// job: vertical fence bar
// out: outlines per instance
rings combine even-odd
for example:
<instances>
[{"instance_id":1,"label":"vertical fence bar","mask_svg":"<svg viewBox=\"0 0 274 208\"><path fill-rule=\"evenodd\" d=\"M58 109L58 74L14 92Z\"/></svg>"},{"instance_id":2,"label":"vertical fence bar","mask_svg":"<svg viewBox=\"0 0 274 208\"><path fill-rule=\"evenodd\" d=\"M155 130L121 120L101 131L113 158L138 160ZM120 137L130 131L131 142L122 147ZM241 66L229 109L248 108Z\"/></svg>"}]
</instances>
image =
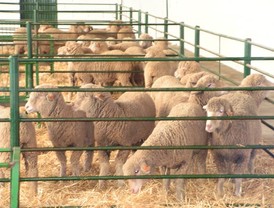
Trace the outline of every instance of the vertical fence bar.
<instances>
[{"instance_id":1,"label":"vertical fence bar","mask_svg":"<svg viewBox=\"0 0 274 208\"><path fill-rule=\"evenodd\" d=\"M12 153L12 157L13 167L11 167L11 189L10 204L11 208L18 208L19 206L19 202L20 184L20 147L14 147Z\"/></svg>"},{"instance_id":2,"label":"vertical fence bar","mask_svg":"<svg viewBox=\"0 0 274 208\"><path fill-rule=\"evenodd\" d=\"M10 58L9 56L10 80L10 120L11 118L10 125L10 134L11 138L10 143L12 150L13 148L12 155L14 165L11 169L11 184L10 182L11 190L11 199L10 204L12 208L19 207L19 190L20 186L19 182L20 166L19 168L20 163L19 162L20 158L19 129L19 76L18 57L16 56L11 56Z\"/></svg>"},{"instance_id":3,"label":"vertical fence bar","mask_svg":"<svg viewBox=\"0 0 274 208\"><path fill-rule=\"evenodd\" d=\"M141 26L142 22L142 15L141 10L138 10L138 37L141 35L142 31L142 24Z\"/></svg>"},{"instance_id":4,"label":"vertical fence bar","mask_svg":"<svg viewBox=\"0 0 274 208\"><path fill-rule=\"evenodd\" d=\"M199 48L200 44L200 28L201 27L197 26L195 28L195 47L194 54L195 58L198 58L200 56L200 52Z\"/></svg>"},{"instance_id":5,"label":"vertical fence bar","mask_svg":"<svg viewBox=\"0 0 274 208\"><path fill-rule=\"evenodd\" d=\"M30 22L28 22L26 23L27 29L27 36L28 58L33 58L32 43L33 45L32 36L32 26ZM26 66L26 88L33 88L33 64L31 63L27 63Z\"/></svg>"},{"instance_id":6,"label":"vertical fence bar","mask_svg":"<svg viewBox=\"0 0 274 208\"><path fill-rule=\"evenodd\" d=\"M130 19L130 23L132 26L133 20L133 10L131 6L130 11L130 16L129 14Z\"/></svg>"},{"instance_id":7,"label":"vertical fence bar","mask_svg":"<svg viewBox=\"0 0 274 208\"><path fill-rule=\"evenodd\" d=\"M168 20L166 17L164 20L164 36L167 40L168 38Z\"/></svg>"},{"instance_id":8,"label":"vertical fence bar","mask_svg":"<svg viewBox=\"0 0 274 208\"><path fill-rule=\"evenodd\" d=\"M145 33L148 33L148 12L146 12L145 15Z\"/></svg>"},{"instance_id":9,"label":"vertical fence bar","mask_svg":"<svg viewBox=\"0 0 274 208\"><path fill-rule=\"evenodd\" d=\"M117 3L114 5L116 5L115 12L116 10L115 19L118 20L118 8L119 8Z\"/></svg>"},{"instance_id":10,"label":"vertical fence bar","mask_svg":"<svg viewBox=\"0 0 274 208\"><path fill-rule=\"evenodd\" d=\"M244 65L244 77L248 76L249 75L251 70L250 67L246 66L249 64L251 64L251 59L250 61L251 55L251 39L249 38L247 38L244 43L244 58L245 56Z\"/></svg>"},{"instance_id":11,"label":"vertical fence bar","mask_svg":"<svg viewBox=\"0 0 274 208\"><path fill-rule=\"evenodd\" d=\"M123 10L122 12L123 9L122 4L120 4L119 9L119 20L122 20L122 14Z\"/></svg>"},{"instance_id":12,"label":"vertical fence bar","mask_svg":"<svg viewBox=\"0 0 274 208\"><path fill-rule=\"evenodd\" d=\"M183 57L185 55L184 52L184 47L185 49L184 42L184 36L185 32L184 31L185 27L184 26L184 22L181 22L179 26L180 26L180 53Z\"/></svg>"}]
</instances>

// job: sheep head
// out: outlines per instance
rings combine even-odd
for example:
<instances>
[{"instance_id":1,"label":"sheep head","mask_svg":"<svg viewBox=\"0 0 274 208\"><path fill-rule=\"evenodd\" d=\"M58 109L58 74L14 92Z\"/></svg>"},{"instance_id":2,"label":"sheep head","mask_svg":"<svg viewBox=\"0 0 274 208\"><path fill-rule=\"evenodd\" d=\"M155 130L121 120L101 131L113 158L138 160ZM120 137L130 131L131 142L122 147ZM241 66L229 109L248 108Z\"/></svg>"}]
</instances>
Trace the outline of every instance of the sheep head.
<instances>
[{"instance_id":1,"label":"sheep head","mask_svg":"<svg viewBox=\"0 0 274 208\"><path fill-rule=\"evenodd\" d=\"M213 97L215 98L211 98L207 104L208 105L203 106L203 109L205 109L207 113L207 116L211 117L215 117L232 116L234 115L233 109L229 101L223 98L217 97ZM207 120L206 123L206 131L211 133L215 131L221 127L224 128L224 120Z\"/></svg>"}]
</instances>

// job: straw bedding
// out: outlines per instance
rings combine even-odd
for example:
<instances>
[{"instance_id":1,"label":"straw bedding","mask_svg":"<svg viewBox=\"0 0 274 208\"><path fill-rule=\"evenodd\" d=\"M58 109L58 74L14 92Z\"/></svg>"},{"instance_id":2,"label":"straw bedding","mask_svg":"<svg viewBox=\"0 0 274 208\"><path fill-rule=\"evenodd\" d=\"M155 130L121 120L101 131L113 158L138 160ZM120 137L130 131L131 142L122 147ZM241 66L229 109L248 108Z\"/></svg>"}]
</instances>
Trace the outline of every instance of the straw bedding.
<instances>
[{"instance_id":1,"label":"straw bedding","mask_svg":"<svg viewBox=\"0 0 274 208\"><path fill-rule=\"evenodd\" d=\"M115 181L109 181L107 190L99 190L96 181L68 181L46 182L38 182L38 196L31 196L29 191L27 182L21 183L20 194L20 207L48 207L69 206L90 207L129 208L148 207L150 208L175 207L199 208L212 207L269 207L274 207L274 179L244 179L243 184L243 198L236 197L232 195L233 183L227 182L225 185L226 194L222 199L218 199L215 193L215 187L217 179L198 179L188 180L186 191L186 200L181 202L176 201L173 190L175 189L172 185L170 193L166 194L163 190L161 180L157 180L151 179L144 187L139 194L131 194L127 187L117 188ZM59 175L59 163L54 152L43 152L38 156L39 172L39 177L51 177ZM259 174L274 174L273 159L263 151L259 150L255 165L255 172ZM52 74L48 73L41 76L40 83L49 82L55 84L64 86L67 81L66 75L62 74ZM46 129L43 124L40 128L36 125L37 131L38 147L50 147L52 145L48 138ZM0 203L0 207L9 207L10 199L9 183L0 189L1 198ZM99 166L95 155L92 172L81 174L88 176L97 176L99 171ZM216 173L216 168L213 162L210 153L207 163L208 173ZM25 172L23 162L21 159L21 177L25 177ZM20 76L20 85L24 86L24 76ZM68 175L72 174L68 165ZM8 77L7 82L1 84L1 86L8 84ZM61 63L58 68L62 68ZM2 78L1 80L7 80ZM111 162L113 166L113 160Z\"/></svg>"}]
</instances>

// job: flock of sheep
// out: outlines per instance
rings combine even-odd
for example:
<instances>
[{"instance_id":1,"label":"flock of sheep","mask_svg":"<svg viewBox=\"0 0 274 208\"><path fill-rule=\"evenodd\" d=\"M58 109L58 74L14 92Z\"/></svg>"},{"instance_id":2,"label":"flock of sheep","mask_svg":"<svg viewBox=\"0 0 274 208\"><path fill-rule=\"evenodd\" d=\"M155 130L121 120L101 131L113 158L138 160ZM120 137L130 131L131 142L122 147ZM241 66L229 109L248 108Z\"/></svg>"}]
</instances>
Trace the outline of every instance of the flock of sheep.
<instances>
[{"instance_id":1,"label":"flock of sheep","mask_svg":"<svg viewBox=\"0 0 274 208\"><path fill-rule=\"evenodd\" d=\"M77 92L74 99L70 96L70 103L66 102L62 93L54 91L47 92L46 89L53 89L58 87L51 84L40 84L35 89L45 89L44 91L31 92L25 107L27 113L37 112L44 118L121 118L192 117L215 116L219 117L234 116L258 116L258 109L266 95L266 91L212 91L169 91L125 92L115 100L111 93L103 90L106 86L118 85L123 86L144 86L148 88L220 88L226 85L215 76L202 70L199 63L192 61L119 61L119 57L139 56L163 58L174 53L168 46L168 41L162 39L153 43L152 37L148 34L142 34L137 40L132 26L125 26L119 21L112 21L106 29L99 29L83 26L74 26L69 29L77 34L77 40L72 42L68 32L59 31L59 35L70 40L55 43L54 48L59 55L66 55L70 57L90 55L94 60L102 55L117 58L118 62L107 62L97 61L83 62L77 61L68 63L68 70L73 72L70 76L71 84L76 85L76 77L81 83L81 88L90 90ZM116 121L69 121L46 122L49 138L54 147L65 147L150 146L223 145L254 145L259 143L262 135L260 120L163 120L148 119L135 121L126 120ZM205 174L208 149L161 149L149 150L141 149L134 151L124 149L119 150L115 158L115 175L135 176L150 174L155 174L158 169L161 174ZM255 149L212 149L211 151L219 174L240 174L254 171ZM36 147L35 128L31 122L21 123L20 130L20 147ZM243 79L239 87L273 86L274 85L261 74L252 74ZM99 176L110 175L110 150L98 150L98 160L100 169ZM24 153L26 168L30 173L29 177L38 177L37 162L38 155L34 152ZM77 176L81 174L82 169L79 161L83 151L73 151L70 159L73 175ZM0 137L1 147L8 147L10 139L9 124L0 122L1 133ZM56 155L60 163L60 176L66 176L67 159L64 151L56 151ZM130 189L135 193L140 192L145 179L128 179ZM184 179L179 177L176 181L176 195L179 200L184 199ZM94 151L87 149L83 171L91 171ZM38 33L52 34L58 40L56 29L49 26L41 26ZM235 195L241 196L242 192L241 183L242 179L238 177L235 181ZM26 52L25 42L15 42L17 54ZM220 197L223 193L224 178L218 178L217 193ZM41 53L49 53L49 43L42 42L39 47ZM9 117L9 108L1 107L0 112L1 118ZM166 179L163 182L165 190L169 190L170 180ZM106 180L99 180L99 188L107 187ZM7 153L0 153L1 161L8 161ZM37 192L37 182L32 182L33 192ZM124 180L118 180L118 186L124 185ZM4 172L0 169L0 176L4 177ZM77 32L76 28L81 28L81 32ZM90 70L94 73L82 73ZM138 71L143 73L132 73Z\"/></svg>"}]
</instances>

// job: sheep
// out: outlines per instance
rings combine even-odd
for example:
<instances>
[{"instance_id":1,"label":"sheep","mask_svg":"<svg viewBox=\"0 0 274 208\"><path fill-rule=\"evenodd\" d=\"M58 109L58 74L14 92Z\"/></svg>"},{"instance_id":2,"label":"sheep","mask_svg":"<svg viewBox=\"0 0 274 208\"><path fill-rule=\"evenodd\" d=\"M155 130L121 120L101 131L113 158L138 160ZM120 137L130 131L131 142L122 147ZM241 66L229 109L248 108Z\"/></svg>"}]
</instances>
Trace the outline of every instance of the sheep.
<instances>
[{"instance_id":1,"label":"sheep","mask_svg":"<svg viewBox=\"0 0 274 208\"><path fill-rule=\"evenodd\" d=\"M151 173L151 169L155 167L165 167L173 170L175 174L187 174L189 171L192 164L194 153L193 149L163 149L165 148L157 150L137 150L126 162L123 167L124 176L135 175L137 176L142 175L146 175ZM153 131L147 139L141 146L175 146L198 145L203 145L207 143L207 134L204 130L205 122L200 120L177 120L173 121L160 121L156 126ZM200 105L193 103L185 103L183 104L179 104L173 107L168 117L178 117L199 116L204 114L204 112ZM184 180L181 178L176 180L176 195L178 200L182 200L184 197ZM129 186L133 193L139 192L144 182L142 179L129 179ZM166 190L169 187L165 186ZM205 158L201 158L205 161Z\"/></svg>"},{"instance_id":2,"label":"sheep","mask_svg":"<svg viewBox=\"0 0 274 208\"><path fill-rule=\"evenodd\" d=\"M153 37L146 33L142 33L139 37L140 41L139 40L139 44L143 49L147 49L148 47L152 46L153 38Z\"/></svg>"},{"instance_id":3,"label":"sheep","mask_svg":"<svg viewBox=\"0 0 274 208\"><path fill-rule=\"evenodd\" d=\"M19 138L20 142L20 146L22 149L27 148L36 148L37 146L36 136L34 124L30 122L20 122ZM22 152L24 160L25 160L25 169L29 177L38 177L38 168L37 166L38 156L37 152ZM1 148L10 148L10 123L8 122L1 122L0 125L0 132L1 130L0 139L0 144ZM10 116L10 108L8 107L0 106L0 118L9 118ZM0 152L0 158L1 162L10 162L10 153L2 152ZM37 182L31 182L31 191L35 194L37 194ZM5 172L4 174L3 168L0 168L0 178L4 178L5 176ZM28 117L22 112L21 111L20 116L24 118Z\"/></svg>"},{"instance_id":4,"label":"sheep","mask_svg":"<svg viewBox=\"0 0 274 208\"><path fill-rule=\"evenodd\" d=\"M136 39L135 34L133 30L132 26L128 25L124 25L120 27L122 28L117 32L117 39L118 41L122 41L125 37L126 38Z\"/></svg>"},{"instance_id":5,"label":"sheep","mask_svg":"<svg viewBox=\"0 0 274 208\"><path fill-rule=\"evenodd\" d=\"M212 133L211 144L214 145L253 145L258 144L257 139L258 132L259 130L261 135L260 123L259 121L249 120L210 120L210 119L206 121L206 131ZM213 149L212 152L213 158L219 173L222 174L242 174L250 167L250 163L252 160L252 149ZM233 108L237 103L232 104L231 101L226 99L222 97L217 97L215 98L211 98L208 102L204 107L207 112L207 116L215 116L219 117L226 116L240 116L247 115L250 113L244 108ZM236 196L241 196L242 192L242 178L236 178L235 181L235 192L234 192ZM224 178L219 178L217 185L217 193L219 197L223 196L224 192L223 188L225 180Z\"/></svg>"},{"instance_id":6,"label":"sheep","mask_svg":"<svg viewBox=\"0 0 274 208\"><path fill-rule=\"evenodd\" d=\"M25 27L21 27L17 28L14 32L13 37L14 35L14 54L22 54L26 53L28 49L27 48L27 40L26 42L27 28ZM36 31L32 30L32 34L36 33L34 32Z\"/></svg>"},{"instance_id":7,"label":"sheep","mask_svg":"<svg viewBox=\"0 0 274 208\"><path fill-rule=\"evenodd\" d=\"M56 39L54 42L54 54L56 54L58 50L58 48L65 45L66 39L68 40L77 39L77 37L83 34L88 33L91 29L91 27L86 25L72 25L68 28L70 29L66 32L57 28L50 27L50 28L45 29L40 33L39 34L44 36L45 35L50 35L54 38L52 39ZM40 53L45 54L49 54L50 52L50 42L48 41L39 41L39 43Z\"/></svg>"},{"instance_id":8,"label":"sheep","mask_svg":"<svg viewBox=\"0 0 274 208\"><path fill-rule=\"evenodd\" d=\"M86 71L90 70L95 71L109 71L109 73L100 72L92 73L78 73L78 79L82 80L83 84L90 83L95 83L99 84L103 86L110 85L116 81L119 85L126 86L132 86L132 83L130 82L131 72L133 69L133 62L98 62L94 61L92 62L74 62L73 64L76 72L77 70ZM67 49L68 55L79 55L84 54L83 50L82 50L80 45L75 42L66 42ZM110 51L107 51L100 54L106 57L122 57L128 55L123 52L118 50L114 50ZM119 73L118 71L129 71L127 72L123 72ZM96 56L93 57L96 58ZM115 71L117 72L111 72Z\"/></svg>"},{"instance_id":9,"label":"sheep","mask_svg":"<svg viewBox=\"0 0 274 208\"><path fill-rule=\"evenodd\" d=\"M77 109L85 111L88 117L97 118L103 118L148 117L155 117L155 109L154 102L148 94L144 92L125 92L116 100L114 100L109 92L78 92L73 105ZM143 142L151 133L154 127L154 121L111 121L109 122L100 121L94 122L95 128L95 138L97 146L115 146L119 145L124 146L128 146L137 145ZM110 167L108 151L100 150L98 153L100 168L100 176L108 175ZM122 166L126 161L130 151L126 150L119 150L115 160L116 175L123 175ZM85 84L81 88L86 88L103 89L101 86L90 84ZM105 187L105 183L103 180L99 180L99 187L101 188ZM124 183L118 180L118 185L120 186Z\"/></svg>"},{"instance_id":10,"label":"sheep","mask_svg":"<svg viewBox=\"0 0 274 208\"><path fill-rule=\"evenodd\" d=\"M100 39L96 39L96 40L90 43L89 47L94 54L103 54L101 53L106 52L110 51L109 47L106 42Z\"/></svg>"},{"instance_id":11,"label":"sheep","mask_svg":"<svg viewBox=\"0 0 274 208\"><path fill-rule=\"evenodd\" d=\"M39 37L44 38L48 38L49 34L50 35L54 38L52 39L57 39L57 41L54 41L54 53L57 53L58 48L64 45L65 44L64 39L75 39L80 35L84 33L86 33L90 30L90 26L78 25L71 25L68 31L68 32L55 28L46 25L41 27L38 33ZM28 51L27 50L27 41L25 40L21 40L15 39L18 38L26 38L27 30L25 27L20 27L15 30L14 34L15 38L14 42L15 48L15 54L23 54ZM46 40L40 41L38 41L38 49L40 54L49 54L50 52L50 42ZM32 34L36 34L34 30L32 30Z\"/></svg>"},{"instance_id":12,"label":"sheep","mask_svg":"<svg viewBox=\"0 0 274 208\"><path fill-rule=\"evenodd\" d=\"M181 79L181 81L183 84L187 82L186 81L189 75L190 74L202 71L199 63L195 61L180 61L178 65L178 67L174 74L175 77L179 79Z\"/></svg>"},{"instance_id":13,"label":"sheep","mask_svg":"<svg viewBox=\"0 0 274 208\"><path fill-rule=\"evenodd\" d=\"M133 63L133 70L134 72L132 73L131 82L132 83L136 86L144 86L144 63L141 61L136 61L134 62ZM145 55L145 53L144 49L138 46L131 46L125 50L125 53L131 55L129 56L138 57L142 56L141 57Z\"/></svg>"},{"instance_id":14,"label":"sheep","mask_svg":"<svg viewBox=\"0 0 274 208\"><path fill-rule=\"evenodd\" d=\"M125 37L121 43L118 43L114 45L110 45L109 48L111 50L119 50L124 51L130 47L135 46L139 46L139 44L135 41L131 40L133 41L131 41L128 39L125 40Z\"/></svg>"},{"instance_id":15,"label":"sheep","mask_svg":"<svg viewBox=\"0 0 274 208\"><path fill-rule=\"evenodd\" d=\"M145 66L144 69L145 88L150 88L155 81L160 77L166 75L173 75L175 70L171 62L169 61L148 61ZM167 56L160 50L152 50L148 52L145 57L148 58L155 57L159 58L163 58Z\"/></svg>"},{"instance_id":16,"label":"sheep","mask_svg":"<svg viewBox=\"0 0 274 208\"><path fill-rule=\"evenodd\" d=\"M78 122L74 121L68 122L60 121L58 122L46 122L49 138L52 143L54 147L94 147L94 129L93 123L89 122ZM84 118L86 117L84 112L76 110L75 111L71 105L65 103L63 96L60 92L46 92L41 91L37 92L31 92L28 100L25 106L27 113L32 113L36 112L40 113L43 118ZM79 160L82 154L82 151L73 151L71 155L70 160L72 168L72 175L76 176L80 174L80 167ZM60 171L60 176L62 177L66 175L66 158L65 151L56 151L56 155L61 164ZM84 171L88 171L91 167L92 160L93 156L93 151L86 151L86 155L84 167ZM49 84L43 84L38 86L34 89L57 89L57 87Z\"/></svg>"}]
</instances>

